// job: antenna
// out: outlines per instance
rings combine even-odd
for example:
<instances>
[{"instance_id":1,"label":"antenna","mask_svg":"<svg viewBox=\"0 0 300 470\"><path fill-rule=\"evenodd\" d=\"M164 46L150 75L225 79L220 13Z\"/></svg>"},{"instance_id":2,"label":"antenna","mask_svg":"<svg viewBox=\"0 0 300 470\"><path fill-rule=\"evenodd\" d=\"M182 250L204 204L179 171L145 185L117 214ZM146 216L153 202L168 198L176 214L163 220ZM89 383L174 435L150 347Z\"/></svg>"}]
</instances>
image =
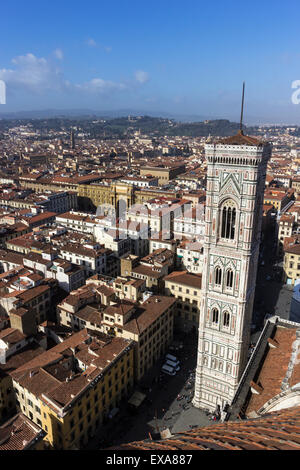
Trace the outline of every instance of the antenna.
<instances>
[{"instance_id":1,"label":"antenna","mask_svg":"<svg viewBox=\"0 0 300 470\"><path fill-rule=\"evenodd\" d=\"M243 134L243 120L244 104L244 98L245 86L245 82L243 82L242 100L241 110L240 125L240 134Z\"/></svg>"}]
</instances>

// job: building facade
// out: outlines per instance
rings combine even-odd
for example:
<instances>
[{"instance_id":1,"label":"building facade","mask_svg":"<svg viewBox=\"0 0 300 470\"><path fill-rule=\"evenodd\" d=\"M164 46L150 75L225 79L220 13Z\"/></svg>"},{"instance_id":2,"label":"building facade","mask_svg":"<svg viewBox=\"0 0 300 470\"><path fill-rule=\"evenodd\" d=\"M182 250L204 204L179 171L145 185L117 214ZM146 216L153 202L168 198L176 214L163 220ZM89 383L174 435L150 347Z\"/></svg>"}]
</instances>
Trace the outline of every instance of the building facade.
<instances>
[{"instance_id":1,"label":"building facade","mask_svg":"<svg viewBox=\"0 0 300 470\"><path fill-rule=\"evenodd\" d=\"M215 410L218 405L221 409L232 400L247 361L247 357L256 280L257 264L259 252L263 201L267 162L271 154L271 146L254 138L246 136L241 132L235 136L223 139L216 143L206 144L205 149L208 169L207 176L207 196L205 218L204 257L202 283L202 303L200 311L198 354L193 406Z\"/></svg>"}]
</instances>

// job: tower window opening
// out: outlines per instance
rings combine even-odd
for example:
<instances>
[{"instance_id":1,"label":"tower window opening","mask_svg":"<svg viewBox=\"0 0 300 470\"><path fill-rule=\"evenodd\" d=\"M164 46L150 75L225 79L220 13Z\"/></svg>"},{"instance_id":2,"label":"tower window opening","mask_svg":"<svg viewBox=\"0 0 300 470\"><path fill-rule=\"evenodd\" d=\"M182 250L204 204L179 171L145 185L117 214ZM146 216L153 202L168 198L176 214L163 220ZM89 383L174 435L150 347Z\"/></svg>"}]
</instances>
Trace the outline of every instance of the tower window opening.
<instances>
[{"instance_id":1,"label":"tower window opening","mask_svg":"<svg viewBox=\"0 0 300 470\"><path fill-rule=\"evenodd\" d=\"M222 271L220 267L216 267L215 272L215 284L217 285L221 285L222 273Z\"/></svg>"},{"instance_id":2,"label":"tower window opening","mask_svg":"<svg viewBox=\"0 0 300 470\"><path fill-rule=\"evenodd\" d=\"M224 204L221 214L221 237L227 239L234 239L235 235L236 213L236 208L232 205L231 201Z\"/></svg>"},{"instance_id":3,"label":"tower window opening","mask_svg":"<svg viewBox=\"0 0 300 470\"><path fill-rule=\"evenodd\" d=\"M230 321L230 316L229 312L225 311L227 312L224 312L223 317L223 326L225 327L229 327Z\"/></svg>"},{"instance_id":4,"label":"tower window opening","mask_svg":"<svg viewBox=\"0 0 300 470\"><path fill-rule=\"evenodd\" d=\"M217 308L214 308L212 311L212 323L217 324L218 324L219 318L219 312Z\"/></svg>"},{"instance_id":5,"label":"tower window opening","mask_svg":"<svg viewBox=\"0 0 300 470\"><path fill-rule=\"evenodd\" d=\"M228 269L226 273L226 287L231 288L232 288L233 284L233 271L230 269Z\"/></svg>"}]
</instances>

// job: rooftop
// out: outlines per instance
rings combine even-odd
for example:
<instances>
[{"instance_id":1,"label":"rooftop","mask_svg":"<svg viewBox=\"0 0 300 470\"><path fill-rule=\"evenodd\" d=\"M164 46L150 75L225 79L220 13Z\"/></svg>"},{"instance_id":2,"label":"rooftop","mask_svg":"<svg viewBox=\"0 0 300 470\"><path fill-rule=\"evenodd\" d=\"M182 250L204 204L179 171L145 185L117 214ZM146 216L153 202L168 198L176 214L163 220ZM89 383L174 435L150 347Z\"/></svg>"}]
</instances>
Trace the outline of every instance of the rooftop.
<instances>
[{"instance_id":1,"label":"rooftop","mask_svg":"<svg viewBox=\"0 0 300 470\"><path fill-rule=\"evenodd\" d=\"M222 423L192 430L176 434L167 439L155 440L148 439L143 441L127 443L117 448L112 448L108 450L150 450L173 451L208 450L300 450L300 407L295 407L268 414L260 418L231 422Z\"/></svg>"},{"instance_id":2,"label":"rooftop","mask_svg":"<svg viewBox=\"0 0 300 470\"><path fill-rule=\"evenodd\" d=\"M21 412L4 423L0 428L0 451L4 451L7 450L11 451L24 450L28 450L32 445L36 444L37 440L42 439L45 435L44 431L35 424L24 415Z\"/></svg>"}]
</instances>

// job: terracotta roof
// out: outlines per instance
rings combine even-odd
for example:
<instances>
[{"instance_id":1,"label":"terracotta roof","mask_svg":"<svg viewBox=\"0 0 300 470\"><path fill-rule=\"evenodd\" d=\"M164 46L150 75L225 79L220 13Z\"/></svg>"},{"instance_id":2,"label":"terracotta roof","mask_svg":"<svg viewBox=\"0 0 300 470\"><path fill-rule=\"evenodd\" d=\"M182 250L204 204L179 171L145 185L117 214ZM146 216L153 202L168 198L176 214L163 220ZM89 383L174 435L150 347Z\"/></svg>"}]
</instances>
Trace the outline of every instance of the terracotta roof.
<instances>
[{"instance_id":1,"label":"terracotta roof","mask_svg":"<svg viewBox=\"0 0 300 470\"><path fill-rule=\"evenodd\" d=\"M176 303L176 299L172 297L164 296L151 296L137 308L131 319L122 327L125 330L135 334L140 334L154 323L160 316L164 314L167 309L172 306Z\"/></svg>"},{"instance_id":2,"label":"terracotta roof","mask_svg":"<svg viewBox=\"0 0 300 470\"><path fill-rule=\"evenodd\" d=\"M176 283L181 284L195 288L201 289L202 281L202 275L200 274L196 274L190 273L187 271L175 271L164 277L164 281L167 281Z\"/></svg>"},{"instance_id":3,"label":"terracotta roof","mask_svg":"<svg viewBox=\"0 0 300 470\"><path fill-rule=\"evenodd\" d=\"M138 265L138 266L132 269L132 273L139 274L144 276L158 279L162 277L162 273L159 269L159 271L155 271L153 268L153 267L142 265Z\"/></svg>"},{"instance_id":4,"label":"terracotta roof","mask_svg":"<svg viewBox=\"0 0 300 470\"><path fill-rule=\"evenodd\" d=\"M29 289L20 293L14 294L17 296L16 297L20 298L23 302L27 302L40 295L50 290L50 289L49 285L39 285L39 286Z\"/></svg>"},{"instance_id":5,"label":"terracotta roof","mask_svg":"<svg viewBox=\"0 0 300 470\"><path fill-rule=\"evenodd\" d=\"M13 417L3 424L0 428L0 451L4 451L6 450L11 451L24 450L29 449L33 445L39 440L43 438L45 434L45 432L25 416L21 412Z\"/></svg>"},{"instance_id":6,"label":"terracotta roof","mask_svg":"<svg viewBox=\"0 0 300 470\"><path fill-rule=\"evenodd\" d=\"M14 328L7 328L0 332L0 339L4 342L9 346L16 344L20 342L26 338L26 336L18 330Z\"/></svg>"},{"instance_id":7,"label":"terracotta roof","mask_svg":"<svg viewBox=\"0 0 300 470\"><path fill-rule=\"evenodd\" d=\"M135 303L129 301L123 300L118 303L119 304L111 305L109 306L105 309L104 314L112 315L114 316L116 314L122 316L127 314L132 310L134 309L135 305Z\"/></svg>"},{"instance_id":8,"label":"terracotta roof","mask_svg":"<svg viewBox=\"0 0 300 470\"><path fill-rule=\"evenodd\" d=\"M161 450L165 451L206 450L300 450L300 407L296 407L274 412L259 418L253 419L222 423L179 433L167 439L157 441L148 439L143 441L133 442L122 445L116 448L111 448L106 450Z\"/></svg>"},{"instance_id":9,"label":"terracotta roof","mask_svg":"<svg viewBox=\"0 0 300 470\"><path fill-rule=\"evenodd\" d=\"M296 340L296 328L287 328L280 326L276 327L275 335L268 342L271 346L268 351L262 366L255 377L255 382L260 388L260 393L251 395L245 414L249 416L252 411L257 411L266 404L267 401L274 397L282 391L283 380L285 379L292 354L292 350L293 344ZM300 382L300 368L297 364L293 366L293 373L289 385L292 386L299 382Z\"/></svg>"},{"instance_id":10,"label":"terracotta roof","mask_svg":"<svg viewBox=\"0 0 300 470\"><path fill-rule=\"evenodd\" d=\"M239 131L236 135L228 137L221 139L217 142L217 144L228 145L238 145L257 146L262 146L263 144L264 143L256 138L244 135L242 131Z\"/></svg>"},{"instance_id":11,"label":"terracotta roof","mask_svg":"<svg viewBox=\"0 0 300 470\"><path fill-rule=\"evenodd\" d=\"M8 358L7 359L5 364L0 364L0 376L10 374L15 370L20 367L32 360L36 357L40 356L44 351L38 344L34 343L29 343L26 347L19 350L13 355Z\"/></svg>"},{"instance_id":12,"label":"terracotta roof","mask_svg":"<svg viewBox=\"0 0 300 470\"><path fill-rule=\"evenodd\" d=\"M77 311L74 315L82 320L97 324L97 325L101 325L102 315L98 308L96 308L90 305L86 305L85 307Z\"/></svg>"}]
</instances>

